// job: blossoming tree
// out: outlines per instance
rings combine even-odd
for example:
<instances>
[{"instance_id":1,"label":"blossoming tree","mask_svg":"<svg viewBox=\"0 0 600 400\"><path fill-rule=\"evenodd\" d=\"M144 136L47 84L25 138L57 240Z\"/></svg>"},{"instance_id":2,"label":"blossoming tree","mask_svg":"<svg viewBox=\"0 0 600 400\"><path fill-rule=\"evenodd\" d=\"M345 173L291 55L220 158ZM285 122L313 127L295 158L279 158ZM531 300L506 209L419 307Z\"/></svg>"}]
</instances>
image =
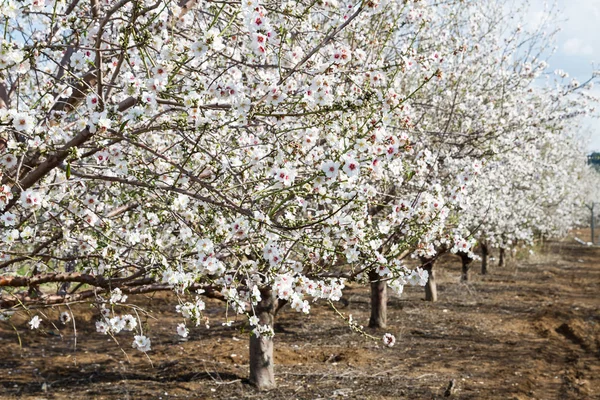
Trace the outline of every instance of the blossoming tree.
<instances>
[{"instance_id":1,"label":"blossoming tree","mask_svg":"<svg viewBox=\"0 0 600 400\"><path fill-rule=\"evenodd\" d=\"M176 291L180 300L176 308L185 321L203 323L204 296L220 298L239 314L245 314L253 330L250 339L250 380L260 388L273 387L273 318L283 301L299 312L309 313L311 299L339 300L346 280L362 280L379 268L397 289L404 283L425 284L428 275L419 269L411 271L397 261L427 231L444 222L436 213L403 215L410 207L398 207L395 191L431 161L431 155L415 146L404 130L386 128L392 124L411 125L406 102L438 74L438 53L414 46L433 6L401 1L342 3L243 3L146 1L34 2L24 4L6 0L1 3L5 34L0 45L2 138L0 207L3 239L0 249L0 305L3 310L27 309L84 300L97 304L101 313L95 327L101 333L138 332L132 345L145 353L151 349L150 338L143 335L135 318L122 312L129 295L166 290ZM432 204L440 193L423 191L414 209ZM34 329L44 322L34 314L30 324ZM179 334L188 335L187 322L176 327ZM413 67L412 82L402 79L405 71ZM393 344L393 337L385 335L386 344Z\"/></svg>"},{"instance_id":2,"label":"blossoming tree","mask_svg":"<svg viewBox=\"0 0 600 400\"><path fill-rule=\"evenodd\" d=\"M502 2L490 2L483 4L473 4L469 13L469 20L454 37L459 38L465 30L478 39L466 48L459 63L455 62L442 74L447 77L440 85L427 87L411 101L421 114L418 133L413 135L438 157L440 167L427 178L443 184L461 175L461 185L470 185L468 192L462 191L458 195L466 197L466 203L451 213L444 230L423 235L421 247L417 253L430 276L426 289L426 299L436 299L433 268L436 259L443 251L453 251L462 257L463 279L467 280L469 266L474 256L472 252L476 237L483 251L490 226L504 225L504 241L516 233L522 239L536 231L564 232L580 219L573 206L587 186L593 186L594 179L581 179L583 168L583 153L574 134L579 116L593 112L596 100L586 92L588 85L572 81L566 85L552 83L543 88L536 87L536 79L547 73L548 64L541 59L552 41L553 15L549 11L545 23L528 32L511 17L515 10L507 10ZM477 176L473 184L472 176L463 174L464 165L470 163ZM564 76L565 72L557 71L557 75Z\"/></svg>"}]
</instances>

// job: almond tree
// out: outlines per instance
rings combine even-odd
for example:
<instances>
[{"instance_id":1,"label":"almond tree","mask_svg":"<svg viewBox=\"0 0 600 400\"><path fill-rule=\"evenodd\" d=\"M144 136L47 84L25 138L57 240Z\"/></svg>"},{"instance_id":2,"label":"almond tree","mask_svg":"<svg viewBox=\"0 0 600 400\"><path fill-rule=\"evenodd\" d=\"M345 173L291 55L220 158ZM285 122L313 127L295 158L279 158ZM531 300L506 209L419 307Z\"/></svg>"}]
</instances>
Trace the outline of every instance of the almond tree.
<instances>
[{"instance_id":1,"label":"almond tree","mask_svg":"<svg viewBox=\"0 0 600 400\"><path fill-rule=\"evenodd\" d=\"M594 111L594 99L584 90L589 82L547 85L544 89L536 87L536 79L547 73L547 63L542 58L552 41L556 18L550 10L546 16L545 23L529 32L509 16L515 14L515 9L506 10L502 2L489 2L472 6L469 23L452 36L459 38L467 31L478 40L468 41L460 62L443 74L448 76L441 85L425 87L411 102L423 113L419 119L420 132L414 134L438 158L440 167L429 177L439 182L447 182L460 175L464 165L470 162L478 177L465 194L467 206L451 212L446 229L436 233L437 237L423 235L421 249L416 253L431 277L426 288L426 300L436 300L433 268L437 257L446 250L460 254L463 266L462 279L468 279L469 267L474 256L472 252L476 237L485 250L490 225L501 224L520 227L516 233L522 238L536 231L563 232L580 219L574 210L576 199L591 181L580 179L583 169L583 150L573 134L577 131L578 117ZM510 241L511 229L501 228L495 235ZM545 218L546 213L562 218L559 223L548 223L554 218ZM555 168L558 159L562 165L560 169Z\"/></svg>"},{"instance_id":2,"label":"almond tree","mask_svg":"<svg viewBox=\"0 0 600 400\"><path fill-rule=\"evenodd\" d=\"M420 269L410 270L399 261L429 230L438 230L445 220L435 206L447 188L421 184L419 196L405 207L395 191L415 181L436 161L429 151L405 133L413 117L407 102L440 75L435 52L417 46L420 33L432 22L437 5L402 1L263 3L141 1L137 0L17 3L3 0L0 14L5 30L0 46L2 168L0 192L1 231L0 258L0 306L5 317L16 309L30 313L32 329L44 323L35 312L36 308L79 301L95 303L101 313L95 327L102 334L136 331L132 346L144 352L151 351L151 339L141 333L138 320L126 312L129 295L169 290L177 293L182 321L176 332L187 336L190 324L206 323L204 296L225 300L230 310L247 317L252 330L250 338L250 380L261 389L274 387L272 327L276 310L285 302L298 312L310 312L310 300L338 301L348 279L367 283L373 269L379 271L399 289L404 283L425 284L428 275ZM359 324L346 316L350 328L360 331ZM449 58L460 49L446 49ZM410 81L403 77L411 67ZM388 334L383 341L394 344Z\"/></svg>"}]
</instances>

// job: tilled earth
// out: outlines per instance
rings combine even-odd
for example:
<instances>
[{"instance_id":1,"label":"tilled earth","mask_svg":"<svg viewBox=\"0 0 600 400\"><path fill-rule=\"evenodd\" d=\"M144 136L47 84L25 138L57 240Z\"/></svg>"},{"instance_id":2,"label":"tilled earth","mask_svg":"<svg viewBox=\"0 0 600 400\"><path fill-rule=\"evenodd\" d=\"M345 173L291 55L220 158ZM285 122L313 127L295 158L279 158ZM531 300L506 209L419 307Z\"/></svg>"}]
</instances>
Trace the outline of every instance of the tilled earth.
<instances>
[{"instance_id":1,"label":"tilled earth","mask_svg":"<svg viewBox=\"0 0 600 400\"><path fill-rule=\"evenodd\" d=\"M437 270L439 299L437 303L424 302L422 288L407 288L402 298L391 298L388 307L388 329L368 332L379 337L387 331L395 334L398 343L390 348L351 332L326 304L315 304L307 317L285 307L277 317L275 344L276 371L278 388L269 392L258 392L247 383L248 363L248 333L242 320L230 327L221 326L219 317L223 306L209 300L209 314L215 326L192 328L189 339L181 342L175 333L175 327L180 321L174 310L174 296L162 294L135 300L153 313L150 318L140 315L145 322L144 331L152 340L152 351L147 356L131 348L132 333L119 333L115 339L95 333L96 308L74 304L75 324L46 324L38 331L29 330L26 316L15 315L9 323L0 321L0 398L57 399L225 399L236 398L277 399L528 399L600 399L600 247L585 247L571 239L546 243L533 256L509 256L507 266L499 267L492 260L489 274L481 277L475 261L470 283L460 283L460 260L452 256L444 256ZM369 315L369 293L364 287L347 288L338 309L366 325ZM50 320L55 320L64 308L43 311Z\"/></svg>"}]
</instances>

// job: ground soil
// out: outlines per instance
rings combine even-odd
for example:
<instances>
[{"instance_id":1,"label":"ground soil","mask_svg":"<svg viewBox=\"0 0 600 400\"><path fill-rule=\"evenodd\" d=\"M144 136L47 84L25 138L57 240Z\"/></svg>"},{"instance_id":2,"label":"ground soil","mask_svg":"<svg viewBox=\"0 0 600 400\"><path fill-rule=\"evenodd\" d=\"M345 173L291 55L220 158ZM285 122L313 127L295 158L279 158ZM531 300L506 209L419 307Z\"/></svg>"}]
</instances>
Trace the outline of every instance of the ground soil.
<instances>
[{"instance_id":1,"label":"ground soil","mask_svg":"<svg viewBox=\"0 0 600 400\"><path fill-rule=\"evenodd\" d=\"M423 288L407 288L403 297L389 300L388 330L367 332L379 336L388 331L396 335L397 343L391 349L351 332L326 304L314 305L310 316L303 316L285 307L277 317L275 344L276 371L278 388L269 392L258 392L247 383L248 363L248 337L242 320L229 327L220 325L221 304L209 302L209 315L215 326L193 328L188 341L181 341L173 331L179 319L174 311L173 296L163 294L142 299L143 306L154 311L144 325L145 333L153 339L149 358L131 347L132 333L119 333L115 339L94 332L97 309L75 304L76 340L72 323L66 326L45 324L39 331L31 331L24 316L14 316L10 323L0 323L0 398L55 399L224 399L237 398L274 399L443 399L600 399L600 247L589 247L579 244L571 238L546 244L526 258L522 252L508 258L508 266L501 268L492 259L489 274L481 277L474 261L472 279L469 283L460 283L460 260L451 256L444 257L437 269L439 301L434 303L423 302ZM366 324L369 316L369 293L365 288L354 286L346 290L339 310ZM55 320L60 310L44 310L50 320Z\"/></svg>"}]
</instances>

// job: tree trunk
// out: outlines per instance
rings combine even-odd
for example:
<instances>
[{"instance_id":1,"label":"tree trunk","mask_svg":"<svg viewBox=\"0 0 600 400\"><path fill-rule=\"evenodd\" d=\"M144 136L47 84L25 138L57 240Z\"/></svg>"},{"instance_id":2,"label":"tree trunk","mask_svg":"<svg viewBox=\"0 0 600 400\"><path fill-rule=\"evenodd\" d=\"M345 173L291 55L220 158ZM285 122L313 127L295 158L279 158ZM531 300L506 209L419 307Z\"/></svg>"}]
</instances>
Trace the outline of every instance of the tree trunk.
<instances>
[{"instance_id":1,"label":"tree trunk","mask_svg":"<svg viewBox=\"0 0 600 400\"><path fill-rule=\"evenodd\" d=\"M500 267L504 267L505 265L505 250L504 248L500 248L499 253L499 259L498 266Z\"/></svg>"},{"instance_id":2,"label":"tree trunk","mask_svg":"<svg viewBox=\"0 0 600 400\"><path fill-rule=\"evenodd\" d=\"M437 289L435 279L435 275L433 267L435 262L435 258L423 258L422 256L421 261L423 264L422 268L428 272L429 276L428 280L425 286L425 301L437 302Z\"/></svg>"},{"instance_id":3,"label":"tree trunk","mask_svg":"<svg viewBox=\"0 0 600 400\"><path fill-rule=\"evenodd\" d=\"M381 278L376 271L371 271L369 275L371 291L371 314L369 322L369 327L374 328L386 328L387 324L387 283L381 280Z\"/></svg>"},{"instance_id":4,"label":"tree trunk","mask_svg":"<svg viewBox=\"0 0 600 400\"><path fill-rule=\"evenodd\" d=\"M250 337L249 356L250 373L249 374L249 381L260 390L269 390L275 387L273 348L273 337L263 335L256 337L253 333ZM274 318L277 306L277 300L271 288L261 289L261 300L255 307L255 313L259 320L259 325L267 325L273 329L274 323Z\"/></svg>"},{"instance_id":5,"label":"tree trunk","mask_svg":"<svg viewBox=\"0 0 600 400\"><path fill-rule=\"evenodd\" d=\"M459 252L458 254L461 259L462 264L462 268L461 281L468 281L469 279L469 274L470 264L471 264L473 260L467 253Z\"/></svg>"},{"instance_id":6,"label":"tree trunk","mask_svg":"<svg viewBox=\"0 0 600 400\"><path fill-rule=\"evenodd\" d=\"M481 273L484 275L486 275L488 271L488 258L489 250L487 244L482 243L481 246L482 256L481 254L482 259L482 263L481 268L482 268Z\"/></svg>"}]
</instances>

